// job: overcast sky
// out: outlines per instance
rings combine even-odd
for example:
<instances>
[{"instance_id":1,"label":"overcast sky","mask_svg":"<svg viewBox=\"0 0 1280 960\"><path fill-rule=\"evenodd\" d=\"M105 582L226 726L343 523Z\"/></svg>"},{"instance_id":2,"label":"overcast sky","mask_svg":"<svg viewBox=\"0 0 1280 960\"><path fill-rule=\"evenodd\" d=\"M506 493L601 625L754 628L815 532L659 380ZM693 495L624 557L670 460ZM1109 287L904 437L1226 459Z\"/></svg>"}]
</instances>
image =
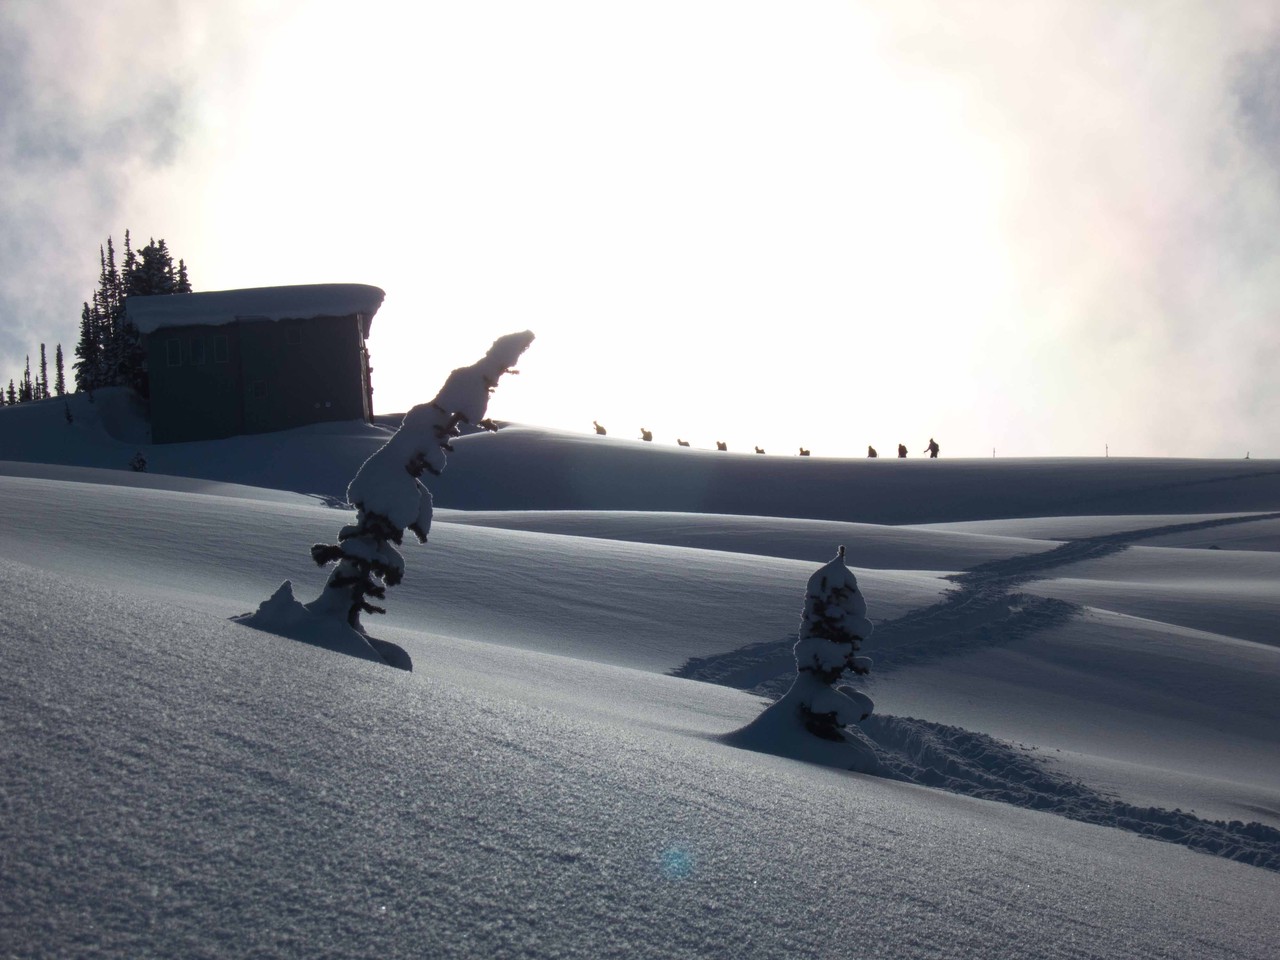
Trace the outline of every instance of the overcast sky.
<instances>
[{"instance_id":1,"label":"overcast sky","mask_svg":"<svg viewBox=\"0 0 1280 960\"><path fill-rule=\"evenodd\" d=\"M947 456L1098 455L1280 457L1280 5L1271 0L803 2L761 0L606 2L104 2L0 1L0 371L6 384L42 341L71 353L105 237L165 238L199 290L314 282L369 282L388 293L371 338L377 411L399 411L430 398L450 368L474 361L498 334L531 327L539 338L490 407L496 417L589 431L594 418L625 438L648 426L659 441L843 455L922 449L933 435Z\"/></svg>"}]
</instances>

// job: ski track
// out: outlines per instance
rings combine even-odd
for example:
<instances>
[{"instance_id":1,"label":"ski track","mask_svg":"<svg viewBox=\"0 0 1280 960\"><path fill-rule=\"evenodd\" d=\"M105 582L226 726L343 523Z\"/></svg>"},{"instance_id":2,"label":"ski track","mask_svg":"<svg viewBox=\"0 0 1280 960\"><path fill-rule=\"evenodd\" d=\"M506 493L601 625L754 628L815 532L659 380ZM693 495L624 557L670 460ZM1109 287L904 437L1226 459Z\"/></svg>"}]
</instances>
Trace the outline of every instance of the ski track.
<instances>
[{"instance_id":1,"label":"ski track","mask_svg":"<svg viewBox=\"0 0 1280 960\"><path fill-rule=\"evenodd\" d=\"M875 748L884 777L1056 814L1084 822L1114 827L1280 873L1280 830L1255 822L1203 820L1190 813L1129 805L1055 773L1047 759L1034 755L1034 749L1000 741L987 735L918 719L874 714L854 729ZM1066 565L1109 556L1147 538L1279 517L1278 512L1176 524L1072 540L1048 551L988 562L947 578L957 585L939 603L875 625L875 658L878 671L930 661L964 651L1014 642L1070 620L1083 608L1076 604L1018 593L1016 589ZM676 676L738 688L775 700L789 688L795 676L795 633L776 640L748 645L725 654L689 660L671 673Z\"/></svg>"}]
</instances>

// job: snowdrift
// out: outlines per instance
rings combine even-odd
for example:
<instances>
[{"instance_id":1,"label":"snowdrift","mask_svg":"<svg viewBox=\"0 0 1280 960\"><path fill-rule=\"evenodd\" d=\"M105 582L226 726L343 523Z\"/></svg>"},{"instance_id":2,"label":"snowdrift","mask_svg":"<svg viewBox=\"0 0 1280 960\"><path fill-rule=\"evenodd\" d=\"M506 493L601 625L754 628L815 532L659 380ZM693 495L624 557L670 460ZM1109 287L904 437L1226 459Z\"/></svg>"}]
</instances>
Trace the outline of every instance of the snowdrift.
<instances>
[{"instance_id":1,"label":"snowdrift","mask_svg":"<svg viewBox=\"0 0 1280 960\"><path fill-rule=\"evenodd\" d=\"M886 524L922 524L1017 518L1264 512L1280 509L1280 462L1267 460L1109 459L846 459L725 453L509 424L496 434L480 433L459 438L449 469L430 485L437 506L464 510L645 511L778 517ZM380 417L377 424L349 422L201 443L148 445L146 424L130 395L115 388L99 391L93 404L81 393L66 398L76 420L65 423L63 397L0 410L0 459L127 470L135 451L147 457L148 472L298 492L337 502L345 501L347 485L360 467L393 433L396 417Z\"/></svg>"},{"instance_id":2,"label":"snowdrift","mask_svg":"<svg viewBox=\"0 0 1280 960\"><path fill-rule=\"evenodd\" d=\"M463 439L432 491L441 503L428 545L405 547L406 577L368 631L411 657L413 672L232 623L290 580L303 597L325 581L307 549L342 523L341 489L386 431L360 424L175 448L145 446L147 474L118 469L139 448L78 411L73 425L49 402L0 410L0 464L6 519L0 526L0 751L0 878L0 942L17 955L622 956L1270 957L1270 921L1280 906L1280 702L1277 464L1183 461L822 461L721 454L519 428ZM729 735L750 726L795 677L795 633L805 579L844 542L876 628L863 649L877 665L857 686L877 707L860 728L879 759L879 778L732 746Z\"/></svg>"}]
</instances>

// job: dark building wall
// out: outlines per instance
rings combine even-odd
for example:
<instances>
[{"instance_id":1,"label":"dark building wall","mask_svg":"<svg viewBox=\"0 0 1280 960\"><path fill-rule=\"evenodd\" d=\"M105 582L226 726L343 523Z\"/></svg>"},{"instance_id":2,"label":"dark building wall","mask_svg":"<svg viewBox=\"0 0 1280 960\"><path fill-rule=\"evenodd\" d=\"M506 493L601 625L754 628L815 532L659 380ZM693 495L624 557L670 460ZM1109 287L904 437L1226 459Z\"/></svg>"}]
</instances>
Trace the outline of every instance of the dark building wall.
<instances>
[{"instance_id":1,"label":"dark building wall","mask_svg":"<svg viewBox=\"0 0 1280 960\"><path fill-rule=\"evenodd\" d=\"M149 337L148 352L151 387L152 440L157 443L221 438L237 434L276 431L323 421L367 419L370 415L361 319L353 316L274 321L245 319L218 327L178 327L161 329Z\"/></svg>"},{"instance_id":2,"label":"dark building wall","mask_svg":"<svg viewBox=\"0 0 1280 960\"><path fill-rule=\"evenodd\" d=\"M239 339L234 325L214 327L177 327L160 330L148 338L148 374L150 386L150 412L153 443L221 438L244 432L241 402Z\"/></svg>"}]
</instances>

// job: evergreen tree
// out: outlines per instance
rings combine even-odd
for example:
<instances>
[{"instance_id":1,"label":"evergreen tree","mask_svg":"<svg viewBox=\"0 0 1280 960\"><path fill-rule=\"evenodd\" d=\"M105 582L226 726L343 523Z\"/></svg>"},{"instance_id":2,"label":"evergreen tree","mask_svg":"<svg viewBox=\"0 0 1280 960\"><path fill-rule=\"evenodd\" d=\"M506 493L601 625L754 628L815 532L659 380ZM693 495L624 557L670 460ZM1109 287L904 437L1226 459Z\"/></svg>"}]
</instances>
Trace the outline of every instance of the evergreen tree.
<instances>
[{"instance_id":1,"label":"evergreen tree","mask_svg":"<svg viewBox=\"0 0 1280 960\"><path fill-rule=\"evenodd\" d=\"M132 248L130 231L126 228L124 240L124 254L121 273L123 281L127 290L129 282L129 278L135 273L138 268L138 262L137 257Z\"/></svg>"},{"instance_id":2,"label":"evergreen tree","mask_svg":"<svg viewBox=\"0 0 1280 960\"><path fill-rule=\"evenodd\" d=\"M122 329L124 325L122 292L123 284L116 266L113 240L108 236L105 253L100 246L101 267L96 315L102 349L103 386L113 386L122 383L127 372L127 361L124 354L125 340Z\"/></svg>"},{"instance_id":3,"label":"evergreen tree","mask_svg":"<svg viewBox=\"0 0 1280 960\"><path fill-rule=\"evenodd\" d=\"M6 399L7 405L16 405L18 402L17 393L14 380L11 378L6 394Z\"/></svg>"},{"instance_id":4,"label":"evergreen tree","mask_svg":"<svg viewBox=\"0 0 1280 960\"><path fill-rule=\"evenodd\" d=\"M40 343L40 356L39 377L37 383L37 387L38 399L48 399L50 395L48 376L48 370L46 352L46 344Z\"/></svg>"},{"instance_id":5,"label":"evergreen tree","mask_svg":"<svg viewBox=\"0 0 1280 960\"><path fill-rule=\"evenodd\" d=\"M161 295L191 291L185 265L181 260L176 271L165 241L152 239L139 253L133 250L130 233L126 230L122 266L118 269L113 241L109 236L105 248L100 247L100 272L98 288L82 311L80 340L75 349L76 388L88 391L105 386L126 385L145 395L147 391L146 360L140 334L125 316L126 297Z\"/></svg>"},{"instance_id":6,"label":"evergreen tree","mask_svg":"<svg viewBox=\"0 0 1280 960\"><path fill-rule=\"evenodd\" d=\"M31 376L29 354L26 359L26 365L22 381L19 387L19 402L28 402L34 399L34 385Z\"/></svg>"},{"instance_id":7,"label":"evergreen tree","mask_svg":"<svg viewBox=\"0 0 1280 960\"><path fill-rule=\"evenodd\" d=\"M158 241L151 239L134 260L133 266L125 271L123 279L125 296L142 296L163 295L181 292L190 292L188 282L186 290L180 290L180 280L185 283L185 263L182 267L181 275L175 272L174 263L163 238Z\"/></svg>"},{"instance_id":8,"label":"evergreen tree","mask_svg":"<svg viewBox=\"0 0 1280 960\"><path fill-rule=\"evenodd\" d=\"M866 605L854 575L845 564L845 548L841 546L836 557L813 574L807 585L801 626L794 650L799 677L787 697L795 700L802 725L811 733L826 740L845 741L840 728L859 722L872 712L873 706L869 698L855 691L837 691L834 686L847 670L857 675L869 673L872 661L857 655L861 641L870 636L872 625L866 617Z\"/></svg>"},{"instance_id":9,"label":"evergreen tree","mask_svg":"<svg viewBox=\"0 0 1280 960\"><path fill-rule=\"evenodd\" d=\"M64 358L61 344L56 344L55 357L55 375L54 390L57 396L61 397L65 395L66 389Z\"/></svg>"},{"instance_id":10,"label":"evergreen tree","mask_svg":"<svg viewBox=\"0 0 1280 960\"><path fill-rule=\"evenodd\" d=\"M308 606L315 612L343 619L353 628L362 632L361 613L382 613L386 610L369 602L369 598L384 599L386 587L401 583L405 562L396 547L401 544L406 528L424 543L432 520L432 497L419 478L427 472L437 476L444 468L451 440L458 435L460 422L493 427L485 418L488 400L503 373L509 373L534 336L527 331L498 338L484 357L471 366L453 370L433 402L412 407L397 432L363 464L349 486L346 496L357 509L356 523L341 528L337 544L315 544L311 555L318 565L336 564L320 597Z\"/></svg>"},{"instance_id":11,"label":"evergreen tree","mask_svg":"<svg viewBox=\"0 0 1280 960\"><path fill-rule=\"evenodd\" d=\"M866 616L866 604L854 576L845 563L845 548L841 546L836 557L813 573L807 582L802 617L794 649L798 675L786 693L746 726L726 736L726 743L845 769L874 774L880 766L875 747L855 729L875 710L872 700L859 690L837 685L848 672L859 676L870 672L871 660L858 654L861 642L872 634L872 625Z\"/></svg>"},{"instance_id":12,"label":"evergreen tree","mask_svg":"<svg viewBox=\"0 0 1280 960\"><path fill-rule=\"evenodd\" d=\"M102 386L102 346L99 327L89 303L85 302L82 310L79 339L74 352L78 359L74 364L76 389L90 392Z\"/></svg>"}]
</instances>

